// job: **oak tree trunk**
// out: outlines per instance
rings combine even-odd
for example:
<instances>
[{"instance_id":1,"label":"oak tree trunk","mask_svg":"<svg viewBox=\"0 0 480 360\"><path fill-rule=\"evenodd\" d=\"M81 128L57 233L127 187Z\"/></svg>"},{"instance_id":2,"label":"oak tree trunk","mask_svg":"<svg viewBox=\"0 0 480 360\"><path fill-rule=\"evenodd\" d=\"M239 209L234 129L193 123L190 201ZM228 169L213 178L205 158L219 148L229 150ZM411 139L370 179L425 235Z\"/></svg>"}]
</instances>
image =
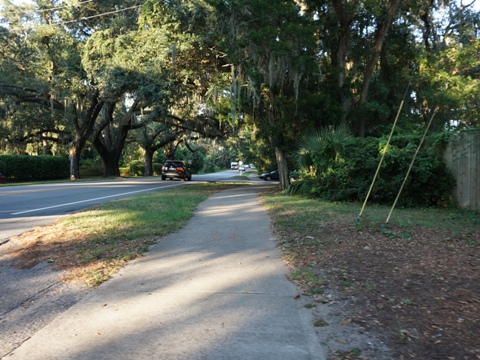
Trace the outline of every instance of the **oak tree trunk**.
<instances>
[{"instance_id":1,"label":"oak tree trunk","mask_svg":"<svg viewBox=\"0 0 480 360\"><path fill-rule=\"evenodd\" d=\"M285 153L282 149L277 146L275 148L275 154L278 167L279 176L280 184L280 190L286 190L289 185L289 180L288 167L286 158Z\"/></svg>"},{"instance_id":2,"label":"oak tree trunk","mask_svg":"<svg viewBox=\"0 0 480 360\"><path fill-rule=\"evenodd\" d=\"M153 174L153 152L146 150L144 156L145 167L144 174L146 176L152 176Z\"/></svg>"},{"instance_id":3,"label":"oak tree trunk","mask_svg":"<svg viewBox=\"0 0 480 360\"><path fill-rule=\"evenodd\" d=\"M360 100L358 105L360 109L365 103L367 99L369 91L370 82L378 62L385 39L392 22L394 16L397 10L400 0L392 0L390 6L387 11L384 21L380 25L376 37L373 52L366 68L362 85ZM359 120L358 129L358 137L365 137L366 131L367 120L365 116L361 116Z\"/></svg>"}]
</instances>

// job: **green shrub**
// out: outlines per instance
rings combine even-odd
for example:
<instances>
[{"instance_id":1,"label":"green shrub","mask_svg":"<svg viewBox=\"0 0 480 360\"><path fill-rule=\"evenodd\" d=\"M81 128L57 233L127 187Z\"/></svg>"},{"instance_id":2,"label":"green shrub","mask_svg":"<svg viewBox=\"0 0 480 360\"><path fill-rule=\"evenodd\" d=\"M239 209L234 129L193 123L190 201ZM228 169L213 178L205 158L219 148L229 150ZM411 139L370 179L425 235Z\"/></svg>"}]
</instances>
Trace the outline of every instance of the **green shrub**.
<instances>
[{"instance_id":1,"label":"green shrub","mask_svg":"<svg viewBox=\"0 0 480 360\"><path fill-rule=\"evenodd\" d=\"M297 183L289 189L289 193L299 193L304 192L308 189L310 196L322 198L333 201L364 201L372 182L386 144L384 139L374 138L360 139L356 138L349 141L344 147L341 158L329 164L329 168L315 176L306 176L303 181L308 184ZM454 185L453 177L437 154L428 151L428 147L423 147L419 152L398 202L399 206L445 206L450 204L450 193ZM397 196L416 150L417 144L421 141L419 136L410 135L393 137L378 176L369 198L369 201L381 204L392 204Z\"/></svg>"},{"instance_id":2,"label":"green shrub","mask_svg":"<svg viewBox=\"0 0 480 360\"><path fill-rule=\"evenodd\" d=\"M82 164L79 169L81 177L103 177L104 171L103 166L98 164Z\"/></svg>"},{"instance_id":3,"label":"green shrub","mask_svg":"<svg viewBox=\"0 0 480 360\"><path fill-rule=\"evenodd\" d=\"M161 163L153 163L153 170L154 174L152 175L159 176L160 176L162 171L162 168L163 164Z\"/></svg>"},{"instance_id":4,"label":"green shrub","mask_svg":"<svg viewBox=\"0 0 480 360\"><path fill-rule=\"evenodd\" d=\"M129 177L130 175L130 167L128 166L124 167L120 167L119 169L119 172L121 177Z\"/></svg>"},{"instance_id":5,"label":"green shrub","mask_svg":"<svg viewBox=\"0 0 480 360\"><path fill-rule=\"evenodd\" d=\"M208 160L204 163L203 171L207 173L211 173L215 172L217 168L216 169L215 163L214 161Z\"/></svg>"},{"instance_id":6,"label":"green shrub","mask_svg":"<svg viewBox=\"0 0 480 360\"><path fill-rule=\"evenodd\" d=\"M135 161L132 161L129 165L129 176L143 176L145 171L145 163L142 161L137 161L139 160Z\"/></svg>"},{"instance_id":7,"label":"green shrub","mask_svg":"<svg viewBox=\"0 0 480 360\"><path fill-rule=\"evenodd\" d=\"M3 163L1 172L5 175L6 179L13 182L30 181L65 179L69 177L69 159L65 157L49 156L12 155L0 155L0 162Z\"/></svg>"}]
</instances>

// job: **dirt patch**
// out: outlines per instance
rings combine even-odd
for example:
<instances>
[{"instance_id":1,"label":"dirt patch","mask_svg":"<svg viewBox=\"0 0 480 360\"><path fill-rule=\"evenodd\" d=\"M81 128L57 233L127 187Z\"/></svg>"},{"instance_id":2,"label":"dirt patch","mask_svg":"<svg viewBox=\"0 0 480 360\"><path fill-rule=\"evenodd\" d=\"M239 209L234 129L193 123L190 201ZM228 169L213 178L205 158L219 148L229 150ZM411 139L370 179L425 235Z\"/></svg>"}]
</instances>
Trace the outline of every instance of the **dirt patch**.
<instances>
[{"instance_id":1,"label":"dirt patch","mask_svg":"<svg viewBox=\"0 0 480 360\"><path fill-rule=\"evenodd\" d=\"M91 271L93 267L103 266L103 263L94 263L82 264L76 260L75 245L82 241L82 237L61 227L56 222L51 225L38 227L32 231L9 239L0 246L0 288L9 295L0 302L0 331L2 338L0 345L0 359L7 355L60 314L72 306L87 294L91 289L87 284L85 275L86 271Z\"/></svg>"},{"instance_id":2,"label":"dirt patch","mask_svg":"<svg viewBox=\"0 0 480 360\"><path fill-rule=\"evenodd\" d=\"M11 257L0 254L0 288L3 294L8 294L8 296L3 296L0 305L0 333L2 334L0 344L0 358L6 356L60 314L73 305L90 291L79 282L68 282L62 281L62 272L57 270L47 262L31 261L28 267L22 266L18 260ZM10 251L15 247L10 246ZM3 245L0 249L4 251Z\"/></svg>"},{"instance_id":3,"label":"dirt patch","mask_svg":"<svg viewBox=\"0 0 480 360\"><path fill-rule=\"evenodd\" d=\"M326 294L333 293L338 300L343 302L345 313L352 315L342 321L349 321L378 336L393 352L391 359L480 359L480 229L461 232L443 231L418 227L408 229L408 233L403 229L394 227L382 228L364 228L358 231L351 225L336 223L323 227L319 233L308 235L277 232L278 237L291 239L282 246L290 265L295 268L309 267L315 270L318 276L325 280L321 290ZM331 359L358 359L365 358L360 349L353 349L349 351L332 349ZM302 284L308 289L308 284Z\"/></svg>"},{"instance_id":4,"label":"dirt patch","mask_svg":"<svg viewBox=\"0 0 480 360\"><path fill-rule=\"evenodd\" d=\"M130 260L140 256L132 251L131 255L120 258L110 257L103 252L101 257L93 261L84 259L86 252L90 253L95 252L99 245L85 238L85 233L80 232L75 226L70 228L55 222L48 226L36 227L31 231L10 239L10 241L1 247L0 255L5 262L7 258L11 266L27 270L43 262L50 263L52 267L62 271L62 280L80 282L89 287L97 285L108 279ZM132 247L138 246L132 241L125 240L117 243L113 250L128 253ZM144 241L142 245L147 246L153 242Z\"/></svg>"}]
</instances>

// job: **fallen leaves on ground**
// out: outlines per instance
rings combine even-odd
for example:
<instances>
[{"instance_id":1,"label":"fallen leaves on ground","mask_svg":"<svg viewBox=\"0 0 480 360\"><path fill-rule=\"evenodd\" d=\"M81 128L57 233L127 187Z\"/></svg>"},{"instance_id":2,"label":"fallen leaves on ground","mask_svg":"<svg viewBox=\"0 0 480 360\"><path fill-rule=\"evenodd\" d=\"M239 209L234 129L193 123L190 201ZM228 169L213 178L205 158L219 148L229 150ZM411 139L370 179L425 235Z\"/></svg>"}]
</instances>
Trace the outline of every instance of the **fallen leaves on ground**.
<instances>
[{"instance_id":1,"label":"fallen leaves on ground","mask_svg":"<svg viewBox=\"0 0 480 360\"><path fill-rule=\"evenodd\" d=\"M276 228L276 233L290 266L294 268L309 266L317 271L318 276L325 279L324 289L329 288L340 294L354 299L352 312L357 316L343 321L353 321L380 335L385 343L396 352L396 358L413 359L480 359L480 228L476 232L454 233L445 230L417 227L408 229L408 236L401 237L402 229L392 226L388 232L368 228L357 231L353 225L339 221L320 228L317 234L304 235L301 230ZM351 352L334 354L333 359L362 359Z\"/></svg>"}]
</instances>

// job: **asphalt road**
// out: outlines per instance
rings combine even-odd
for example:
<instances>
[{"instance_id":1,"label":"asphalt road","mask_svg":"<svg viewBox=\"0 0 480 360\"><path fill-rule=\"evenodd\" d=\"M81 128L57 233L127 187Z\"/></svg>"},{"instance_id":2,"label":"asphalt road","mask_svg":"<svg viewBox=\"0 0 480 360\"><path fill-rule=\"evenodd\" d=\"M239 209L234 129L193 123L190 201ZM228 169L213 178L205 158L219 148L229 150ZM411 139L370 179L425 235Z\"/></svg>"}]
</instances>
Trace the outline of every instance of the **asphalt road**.
<instances>
[{"instance_id":1,"label":"asphalt road","mask_svg":"<svg viewBox=\"0 0 480 360\"><path fill-rule=\"evenodd\" d=\"M160 177L136 178L113 180L77 182L65 182L59 183L4 187L0 187L0 244L13 236L19 235L35 227L49 224L60 216L105 202L153 191L159 191L178 186L183 186L200 181L222 181L239 174L236 170L228 170L219 173L200 175L193 175L192 182L188 182L172 180L162 181Z\"/></svg>"}]
</instances>

